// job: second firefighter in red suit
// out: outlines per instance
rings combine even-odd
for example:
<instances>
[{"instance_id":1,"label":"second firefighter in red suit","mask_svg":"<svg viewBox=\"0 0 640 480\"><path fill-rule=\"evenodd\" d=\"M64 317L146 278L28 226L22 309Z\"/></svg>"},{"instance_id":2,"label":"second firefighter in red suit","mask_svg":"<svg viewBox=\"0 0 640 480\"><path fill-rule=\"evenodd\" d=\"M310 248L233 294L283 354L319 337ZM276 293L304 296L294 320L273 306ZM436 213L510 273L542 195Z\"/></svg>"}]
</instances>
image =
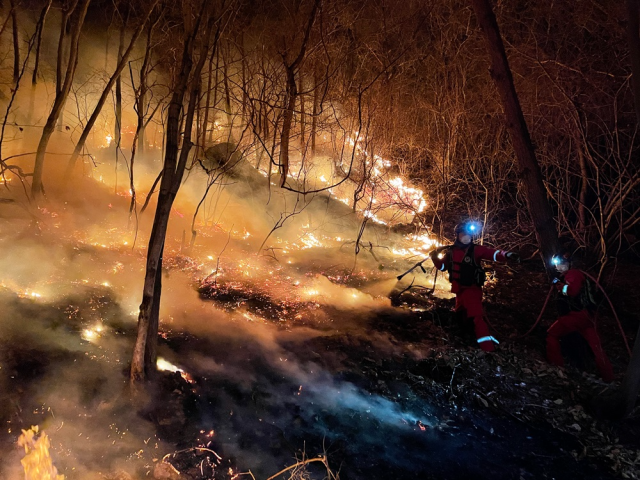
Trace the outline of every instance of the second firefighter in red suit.
<instances>
[{"instance_id":1,"label":"second firefighter in red suit","mask_svg":"<svg viewBox=\"0 0 640 480\"><path fill-rule=\"evenodd\" d=\"M440 258L436 252L432 252L431 258L436 268L443 271L448 271L451 284L451 291L456 294L455 311L467 317L472 320L478 345L483 350L489 352L495 349L494 343L498 343L496 339L490 335L489 329L483 318L482 298L485 275L480 263L483 260L496 262L519 261L519 254L475 244L472 241L473 235L477 233L478 227L472 223L456 225L455 231L456 239L454 245Z\"/></svg>"},{"instance_id":2,"label":"second firefighter in red suit","mask_svg":"<svg viewBox=\"0 0 640 480\"><path fill-rule=\"evenodd\" d=\"M547 332L547 359L552 364L564 367L564 361L561 351L560 339L570 333L577 332L586 340L594 355L597 368L603 380L608 383L612 381L614 377L612 366L602 347L600 339L596 331L594 316L590 309L587 280L583 272L578 269L571 268L569 255L559 255L554 257L553 262L560 276L553 280L558 292L558 309L559 317L556 322L551 325Z\"/></svg>"}]
</instances>

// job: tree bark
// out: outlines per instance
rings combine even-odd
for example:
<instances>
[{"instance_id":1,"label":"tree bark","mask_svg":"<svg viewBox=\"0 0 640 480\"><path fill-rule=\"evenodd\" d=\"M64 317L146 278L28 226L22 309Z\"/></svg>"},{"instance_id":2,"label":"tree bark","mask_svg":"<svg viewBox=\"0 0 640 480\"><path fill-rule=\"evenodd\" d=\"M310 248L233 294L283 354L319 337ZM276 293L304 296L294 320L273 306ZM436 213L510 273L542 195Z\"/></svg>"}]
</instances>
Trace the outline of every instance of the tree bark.
<instances>
[{"instance_id":1,"label":"tree bark","mask_svg":"<svg viewBox=\"0 0 640 480\"><path fill-rule=\"evenodd\" d=\"M297 87L295 79L295 69L291 66L286 66L287 82L286 96L287 100L283 117L283 123L280 144L280 187L283 187L286 183L287 176L289 171L289 145L291 133L291 127L296 100L297 94Z\"/></svg>"},{"instance_id":2,"label":"tree bark","mask_svg":"<svg viewBox=\"0 0 640 480\"><path fill-rule=\"evenodd\" d=\"M289 146L291 131L291 127L297 95L296 74L304 58L312 27L320 4L320 0L315 0L314 4L310 13L309 18L301 45L299 53L291 64L287 64L286 55L282 55L285 66L287 79L286 95L286 103L283 118L283 125L280 140L281 145L279 166L280 170L280 180L279 184L281 188L285 186L289 170Z\"/></svg>"},{"instance_id":3,"label":"tree bark","mask_svg":"<svg viewBox=\"0 0 640 480\"><path fill-rule=\"evenodd\" d=\"M62 11L59 40L57 53L56 72L56 96L62 91L64 82L63 77L65 51L67 46L66 38L68 33L70 17L75 10L80 0L71 0L71 4L63 4ZM58 126L58 131L62 131L64 109L62 108L59 113ZM63 108L66 101L66 97L62 105ZM70 51L67 57L70 58Z\"/></svg>"},{"instance_id":4,"label":"tree bark","mask_svg":"<svg viewBox=\"0 0 640 480\"><path fill-rule=\"evenodd\" d=\"M305 103L305 99L302 93L300 93L300 142L301 148L305 149L306 141L306 120ZM300 90L304 92L304 76L301 71L300 78Z\"/></svg>"},{"instance_id":5,"label":"tree bark","mask_svg":"<svg viewBox=\"0 0 640 480\"><path fill-rule=\"evenodd\" d=\"M32 76L32 85L37 85L37 77L39 66L40 48L41 50L42 33L44 28L46 17L51 6L53 0L48 0L46 4L43 8L36 27L36 44L35 59L34 68Z\"/></svg>"},{"instance_id":6,"label":"tree bark","mask_svg":"<svg viewBox=\"0 0 640 480\"><path fill-rule=\"evenodd\" d=\"M149 63L151 59L151 54L152 48L151 43L152 39L153 29L160 17L159 17L153 25L149 25L146 42L145 56L140 71L138 93L136 100L137 126L137 135L138 149L140 153L144 153L146 140L145 138L146 128L145 120L144 116L146 100L146 95L148 88L147 82Z\"/></svg>"},{"instance_id":7,"label":"tree bark","mask_svg":"<svg viewBox=\"0 0 640 480\"><path fill-rule=\"evenodd\" d=\"M116 77L115 82L115 115L114 138L116 148L120 148L121 144L122 118L122 82L120 73L122 70L121 68ZM119 37L118 56L118 66L122 63L124 52L125 33L129 18L130 9L127 7L126 17L122 18L122 23Z\"/></svg>"},{"instance_id":8,"label":"tree bark","mask_svg":"<svg viewBox=\"0 0 640 480\"><path fill-rule=\"evenodd\" d=\"M207 90L205 100L205 108L203 122L202 135L199 141L204 152L205 148L207 141L207 131L209 120L209 114L211 107L211 92L213 85L213 69L214 55L212 54L209 59L208 69L207 86Z\"/></svg>"},{"instance_id":9,"label":"tree bark","mask_svg":"<svg viewBox=\"0 0 640 480\"><path fill-rule=\"evenodd\" d=\"M230 138L232 138L233 134L233 118L231 108L231 97L229 83L229 75L228 66L230 63L230 58L223 55L223 81L225 93L225 109ZM231 54L227 51L228 55Z\"/></svg>"},{"instance_id":10,"label":"tree bark","mask_svg":"<svg viewBox=\"0 0 640 480\"><path fill-rule=\"evenodd\" d=\"M312 114L310 135L311 139L311 149L313 155L316 151L316 145L317 127L318 117L320 110L320 93L319 76L318 71L316 66L314 69L314 86L313 99Z\"/></svg>"},{"instance_id":11,"label":"tree bark","mask_svg":"<svg viewBox=\"0 0 640 480\"><path fill-rule=\"evenodd\" d=\"M491 76L495 83L503 105L506 123L516 155L520 169L519 176L526 189L529 212L533 221L537 239L543 256L543 260L548 270L551 266L550 261L551 257L558 251L558 241L552 209L547 198L540 167L537 161L531 139L515 88L504 46L490 0L471 0L479 24L485 35L487 43L487 47L491 60Z\"/></svg>"},{"instance_id":12,"label":"tree bark","mask_svg":"<svg viewBox=\"0 0 640 480\"><path fill-rule=\"evenodd\" d=\"M12 21L12 30L14 53L13 76L13 83L15 86L18 82L20 74L20 57L19 40L19 36L17 16L17 7L15 3L15 0L11 0L11 9L10 13Z\"/></svg>"},{"instance_id":13,"label":"tree bark","mask_svg":"<svg viewBox=\"0 0 640 480\"><path fill-rule=\"evenodd\" d=\"M132 358L130 377L132 384L141 383L155 368L158 324L161 289L159 278L163 252L170 212L183 177L192 142L193 123L200 90L201 72L207 56L213 23L208 14L210 3L205 0L191 30L185 37L181 66L168 111L165 159L158 201L148 248L147 262L142 302L140 306L137 335ZM193 54L196 35L201 43L199 60L194 68L193 62ZM181 119L184 101L188 93L189 102L184 121L184 131L182 135L180 131ZM205 33L199 31L202 22L208 23ZM182 137L182 150L178 149Z\"/></svg>"},{"instance_id":14,"label":"tree bark","mask_svg":"<svg viewBox=\"0 0 640 480\"><path fill-rule=\"evenodd\" d=\"M70 91L78 61L78 45L83 23L90 1L91 0L82 0L78 14L72 25L72 32L70 49L64 81L57 90L53 106L45 124L36 152L31 192L32 198L38 198L42 192L42 178L46 148L55 128L57 122L60 117L67 98ZM62 42L66 20L70 13L63 15L63 23L60 41ZM61 46L59 45L58 67L61 69Z\"/></svg>"}]
</instances>

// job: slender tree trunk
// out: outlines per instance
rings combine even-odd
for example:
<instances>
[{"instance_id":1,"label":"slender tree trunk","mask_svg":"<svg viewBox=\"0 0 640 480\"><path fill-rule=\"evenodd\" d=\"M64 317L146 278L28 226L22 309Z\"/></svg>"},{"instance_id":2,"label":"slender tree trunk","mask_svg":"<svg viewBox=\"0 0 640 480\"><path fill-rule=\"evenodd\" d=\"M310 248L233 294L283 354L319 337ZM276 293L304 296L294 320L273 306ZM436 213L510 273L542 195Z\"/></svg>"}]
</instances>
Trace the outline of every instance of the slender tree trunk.
<instances>
[{"instance_id":1,"label":"slender tree trunk","mask_svg":"<svg viewBox=\"0 0 640 480\"><path fill-rule=\"evenodd\" d=\"M122 83L120 74L119 72L115 80L115 121L114 140L117 148L121 147L122 116ZM129 16L129 10L127 7L127 13L124 19L123 17L119 38L118 55L118 65L121 63L124 53L125 34Z\"/></svg>"},{"instance_id":2,"label":"slender tree trunk","mask_svg":"<svg viewBox=\"0 0 640 480\"><path fill-rule=\"evenodd\" d=\"M12 30L14 53L13 76L13 84L16 85L19 79L20 73L20 56L19 39L19 35L17 15L17 5L15 4L15 0L11 0L10 5L11 5L11 9L10 13L12 21Z\"/></svg>"},{"instance_id":3,"label":"slender tree trunk","mask_svg":"<svg viewBox=\"0 0 640 480\"><path fill-rule=\"evenodd\" d=\"M291 128L297 93L297 87L295 79L295 73L292 67L287 67L287 103L285 107L283 118L283 124L280 142L280 188L286 184L287 177L289 170L289 145L291 133Z\"/></svg>"},{"instance_id":4,"label":"slender tree trunk","mask_svg":"<svg viewBox=\"0 0 640 480\"><path fill-rule=\"evenodd\" d=\"M146 147L145 133L146 127L145 121L146 95L148 89L147 82L148 68L151 57L152 45L151 45L153 29L157 21L153 25L149 25L146 42L145 56L140 70L139 79L139 88L138 95L136 99L137 127L137 135L138 149L141 154L144 154Z\"/></svg>"},{"instance_id":5,"label":"slender tree trunk","mask_svg":"<svg viewBox=\"0 0 640 480\"><path fill-rule=\"evenodd\" d=\"M225 94L225 109L229 131L230 138L233 138L233 118L231 108L231 100L229 82L229 70L228 68L230 60L230 52L227 52L228 56L223 56L223 79Z\"/></svg>"},{"instance_id":6,"label":"slender tree trunk","mask_svg":"<svg viewBox=\"0 0 640 480\"><path fill-rule=\"evenodd\" d=\"M205 0L202 4L200 15L196 16L195 24L186 37L182 57L181 68L168 110L165 160L155 217L149 242L145 280L138 321L138 331L133 353L130 378L133 384L141 382L155 369L159 306L161 287L157 283L169 218L172 205L181 183L192 144L192 131L196 108L200 91L200 76L206 59L213 26L211 19L205 17L211 4ZM193 66L193 52L196 35L201 43L200 56L197 65ZM189 102L184 121L184 133L180 133L181 113L188 90ZM208 22L206 32L199 32L202 21ZM182 150L178 150L182 136Z\"/></svg>"},{"instance_id":7,"label":"slender tree trunk","mask_svg":"<svg viewBox=\"0 0 640 480\"><path fill-rule=\"evenodd\" d=\"M37 85L37 77L39 66L40 51L41 47L42 35L45 24L46 17L51 6L53 0L48 0L46 4L43 8L40 15L38 22L36 26L36 44L35 59L34 68L32 76L32 85Z\"/></svg>"},{"instance_id":8,"label":"slender tree trunk","mask_svg":"<svg viewBox=\"0 0 640 480\"><path fill-rule=\"evenodd\" d=\"M529 211L532 218L545 265L550 268L550 259L557 251L557 232L555 228L552 209L547 198L540 167L535 156L534 150L524 116L517 95L508 61L495 16L493 12L490 0L472 0L472 4L479 23L486 37L488 51L491 58L491 75L495 83L503 105L506 123L516 155L520 169L519 176L526 188Z\"/></svg>"},{"instance_id":9,"label":"slender tree trunk","mask_svg":"<svg viewBox=\"0 0 640 480\"><path fill-rule=\"evenodd\" d=\"M317 66L314 70L314 87L313 98L312 115L310 136L311 138L311 149L313 155L316 151L316 143L317 129L318 117L320 109L319 100L320 102L320 93L319 76Z\"/></svg>"},{"instance_id":10,"label":"slender tree trunk","mask_svg":"<svg viewBox=\"0 0 640 480\"><path fill-rule=\"evenodd\" d=\"M210 102L211 100L211 93L213 81L213 65L214 55L212 54L209 59L208 70L207 89L205 103L205 107L203 123L202 136L200 140L201 145L204 152L206 143L207 131L209 120L209 114L211 106Z\"/></svg>"},{"instance_id":11,"label":"slender tree trunk","mask_svg":"<svg viewBox=\"0 0 640 480\"><path fill-rule=\"evenodd\" d=\"M320 0L316 0L312 8L298 55L292 63L288 64L283 54L287 78L287 99L283 119L283 123L282 132L280 140L281 145L279 166L280 170L280 180L279 184L281 188L285 186L287 177L289 172L289 144L293 117L297 94L297 88L295 76L300 67L305 55L310 33L320 4Z\"/></svg>"},{"instance_id":12,"label":"slender tree trunk","mask_svg":"<svg viewBox=\"0 0 640 480\"><path fill-rule=\"evenodd\" d=\"M114 72L107 83L90 118L88 120L69 160L66 173L67 179L71 175L78 157L81 152L92 129L99 116L104 105L113 87L114 83L118 82L121 77L121 73L127 64L128 59L154 8L159 0L155 0L151 5L145 16L134 33L125 51L119 51L118 59L118 63ZM121 47L123 46L124 40L122 39ZM142 68L147 68L144 64ZM116 125L119 122L117 118ZM118 127L115 131L119 131Z\"/></svg>"},{"instance_id":13,"label":"slender tree trunk","mask_svg":"<svg viewBox=\"0 0 640 480\"><path fill-rule=\"evenodd\" d=\"M300 99L300 144L303 149L305 148L306 140L306 119L305 104L305 100L302 93L299 95ZM304 92L304 76L301 71L300 78L300 90Z\"/></svg>"},{"instance_id":14,"label":"slender tree trunk","mask_svg":"<svg viewBox=\"0 0 640 480\"><path fill-rule=\"evenodd\" d=\"M247 106L248 102L247 93L247 85L246 66L246 62L244 44L244 30L241 36L240 46L241 60L242 89L242 119L246 118Z\"/></svg>"},{"instance_id":15,"label":"slender tree trunk","mask_svg":"<svg viewBox=\"0 0 640 480\"><path fill-rule=\"evenodd\" d=\"M46 148L64 107L67 98L70 91L78 61L78 44L84 20L89 4L90 0L82 0L78 14L72 26L72 35L70 41L70 50L64 82L56 93L53 106L45 124L36 152L31 192L33 198L39 197L42 192L42 178Z\"/></svg>"},{"instance_id":16,"label":"slender tree trunk","mask_svg":"<svg viewBox=\"0 0 640 480\"><path fill-rule=\"evenodd\" d=\"M160 256L156 273L155 285L153 299L151 309L151 317L158 320L150 322L149 327L148 335L147 339L157 338L159 327L159 321L160 304L162 288L162 272L163 260L164 244L163 244L160 251ZM146 373L148 377L153 375L157 361L157 341L146 341L145 356Z\"/></svg>"},{"instance_id":17,"label":"slender tree trunk","mask_svg":"<svg viewBox=\"0 0 640 480\"><path fill-rule=\"evenodd\" d=\"M79 0L71 0L71 3L62 7L61 27L57 54L56 73L56 95L58 95L63 89L64 78L63 77L65 69L64 62L65 57L69 60L71 51L67 51L68 44L67 40L70 24L70 19L78 4ZM62 131L63 120L64 116L64 103L66 103L66 97L58 116L58 120L57 125L58 131ZM67 70L69 64L67 62Z\"/></svg>"},{"instance_id":18,"label":"slender tree trunk","mask_svg":"<svg viewBox=\"0 0 640 480\"><path fill-rule=\"evenodd\" d=\"M215 76L213 96L213 104L212 106L214 113L218 103L218 94L219 72L220 49L216 49L216 59ZM208 137L209 142L213 142L213 137L214 127L209 132L209 139ZM214 115L214 125L215 121L217 115Z\"/></svg>"}]
</instances>

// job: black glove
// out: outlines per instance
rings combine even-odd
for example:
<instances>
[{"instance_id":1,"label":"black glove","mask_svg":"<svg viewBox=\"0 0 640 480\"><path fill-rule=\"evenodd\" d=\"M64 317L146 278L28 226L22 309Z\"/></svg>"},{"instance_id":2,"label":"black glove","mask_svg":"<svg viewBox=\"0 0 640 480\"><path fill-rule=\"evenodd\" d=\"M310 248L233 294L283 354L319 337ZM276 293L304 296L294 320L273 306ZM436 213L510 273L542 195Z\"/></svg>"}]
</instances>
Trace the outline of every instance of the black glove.
<instances>
[{"instance_id":1,"label":"black glove","mask_svg":"<svg viewBox=\"0 0 640 480\"><path fill-rule=\"evenodd\" d=\"M507 260L517 263L520 263L520 256L518 253L514 252L507 252L506 255Z\"/></svg>"}]
</instances>

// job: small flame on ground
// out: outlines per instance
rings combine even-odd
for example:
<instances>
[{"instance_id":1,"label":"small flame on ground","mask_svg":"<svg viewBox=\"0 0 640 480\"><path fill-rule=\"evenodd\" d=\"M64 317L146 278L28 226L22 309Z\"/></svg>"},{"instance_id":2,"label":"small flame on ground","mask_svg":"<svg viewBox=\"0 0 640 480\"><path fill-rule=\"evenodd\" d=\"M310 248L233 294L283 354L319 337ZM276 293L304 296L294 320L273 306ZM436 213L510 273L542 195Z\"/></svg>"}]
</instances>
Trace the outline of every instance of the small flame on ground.
<instances>
[{"instance_id":1,"label":"small flame on ground","mask_svg":"<svg viewBox=\"0 0 640 480\"><path fill-rule=\"evenodd\" d=\"M64 480L64 475L58 475L57 469L53 464L49 451L50 447L50 441L44 430L38 438L39 426L32 426L29 430L23 430L18 440L18 445L25 448L25 455L21 462L24 469L25 476L25 480Z\"/></svg>"},{"instance_id":2,"label":"small flame on ground","mask_svg":"<svg viewBox=\"0 0 640 480\"><path fill-rule=\"evenodd\" d=\"M162 371L178 372L185 381L189 383L196 383L192 376L187 372L173 364L161 357L158 357L156 364L157 368Z\"/></svg>"},{"instance_id":3,"label":"small flame on ground","mask_svg":"<svg viewBox=\"0 0 640 480\"><path fill-rule=\"evenodd\" d=\"M157 368L162 371L181 372L183 372L183 370L175 365L169 362L163 358L158 356L157 361Z\"/></svg>"}]
</instances>

